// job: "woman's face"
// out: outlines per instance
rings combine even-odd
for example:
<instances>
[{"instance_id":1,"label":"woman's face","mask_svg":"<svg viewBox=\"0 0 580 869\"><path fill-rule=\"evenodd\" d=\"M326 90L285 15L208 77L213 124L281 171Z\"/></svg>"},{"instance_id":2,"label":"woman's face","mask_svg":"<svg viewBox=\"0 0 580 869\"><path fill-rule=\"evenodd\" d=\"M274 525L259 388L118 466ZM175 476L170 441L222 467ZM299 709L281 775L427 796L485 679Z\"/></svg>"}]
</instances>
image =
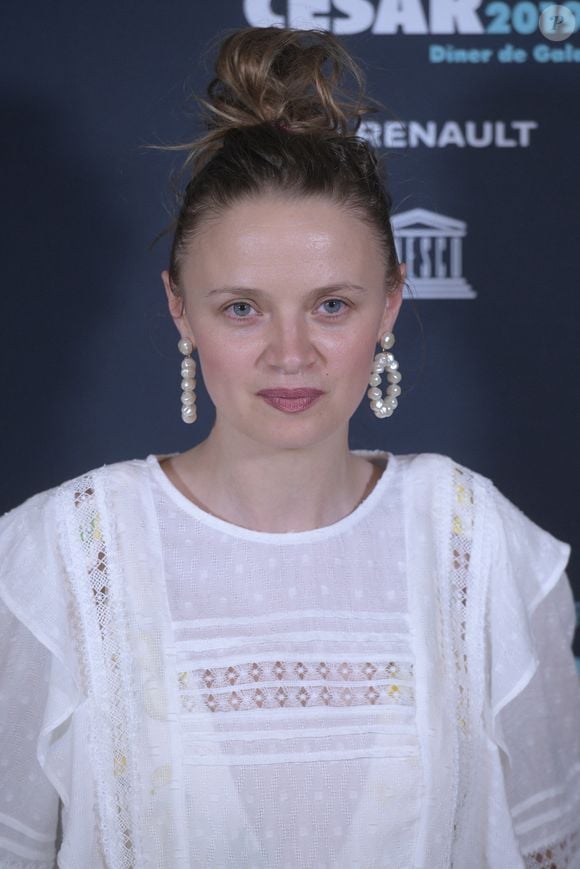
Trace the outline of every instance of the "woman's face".
<instances>
[{"instance_id":1,"label":"woman's face","mask_svg":"<svg viewBox=\"0 0 580 869\"><path fill-rule=\"evenodd\" d=\"M293 201L274 194L237 203L193 239L180 273L185 305L172 294L166 270L162 274L170 309L181 336L189 337L197 349L204 382L216 409L216 425L237 444L244 437L270 448L303 448L348 430L348 421L366 393L375 348L383 333L393 328L402 299L402 287L388 297L384 288L384 269L379 246L365 223L321 197ZM311 405L296 411L296 405L274 406L257 393L265 389L306 387L323 391Z\"/></svg>"}]
</instances>

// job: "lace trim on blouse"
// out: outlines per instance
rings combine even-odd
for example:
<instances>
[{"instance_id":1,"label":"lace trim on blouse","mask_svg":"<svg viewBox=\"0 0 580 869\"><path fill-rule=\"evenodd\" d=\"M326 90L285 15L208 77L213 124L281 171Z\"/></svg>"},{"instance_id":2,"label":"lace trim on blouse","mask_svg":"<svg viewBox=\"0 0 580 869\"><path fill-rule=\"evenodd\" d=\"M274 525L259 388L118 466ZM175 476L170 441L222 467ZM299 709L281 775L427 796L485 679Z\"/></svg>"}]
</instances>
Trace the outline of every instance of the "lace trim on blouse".
<instances>
[{"instance_id":1,"label":"lace trim on blouse","mask_svg":"<svg viewBox=\"0 0 580 869\"><path fill-rule=\"evenodd\" d=\"M366 662L358 663L322 661L313 665L302 661L250 662L233 666L205 668L178 672L178 682L182 709L186 712L200 711L205 708L212 712L235 712L259 708L306 707L323 706L336 707L372 705L414 705L413 663L390 661L380 663ZM363 683L359 686L351 684L344 685L345 681Z\"/></svg>"},{"instance_id":2,"label":"lace trim on blouse","mask_svg":"<svg viewBox=\"0 0 580 869\"><path fill-rule=\"evenodd\" d=\"M459 781L462 785L457 795L453 828L455 839L460 829L466 825L467 803L470 787L470 747L471 733L470 722L469 677L466 638L466 612L468 599L469 569L472 545L474 504L473 475L468 469L453 466L453 502L450 532L451 564L450 590L451 594L451 637L454 666L455 714L457 719Z\"/></svg>"},{"instance_id":3,"label":"lace trim on blouse","mask_svg":"<svg viewBox=\"0 0 580 869\"><path fill-rule=\"evenodd\" d=\"M72 501L75 509L77 537L72 543L73 564L84 564L85 580L82 569L70 572L71 594L76 638L83 662L83 673L87 695L92 696L101 714L91 738L91 750L96 772L95 780L99 795L97 810L97 823L100 845L110 864L117 869L134 869L136 862L132 813L135 809L135 770L130 737L131 707L130 698L132 689L129 676L123 663L129 661L130 656L123 639L126 635L122 625L123 605L119 590L110 574L109 543L103 519L108 513L99 509L93 473L89 472L62 485L59 492L67 516ZM92 659L96 650L100 657L100 665Z\"/></svg>"}]
</instances>

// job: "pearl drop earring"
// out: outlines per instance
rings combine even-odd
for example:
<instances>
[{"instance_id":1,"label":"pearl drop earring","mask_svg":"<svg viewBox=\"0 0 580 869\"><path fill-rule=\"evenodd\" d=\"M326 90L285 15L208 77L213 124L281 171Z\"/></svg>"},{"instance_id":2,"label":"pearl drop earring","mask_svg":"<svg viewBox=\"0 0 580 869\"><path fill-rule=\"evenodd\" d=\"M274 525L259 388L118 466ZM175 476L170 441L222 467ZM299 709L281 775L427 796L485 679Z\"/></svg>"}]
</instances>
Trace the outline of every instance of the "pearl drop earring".
<instances>
[{"instance_id":1,"label":"pearl drop earring","mask_svg":"<svg viewBox=\"0 0 580 869\"><path fill-rule=\"evenodd\" d=\"M191 356L193 349L193 345L191 340L187 338L181 338L178 342L178 348L185 357L182 361L181 366L181 386L182 390L181 401L181 418L186 423L192 423L197 420L195 388L196 384L196 362Z\"/></svg>"},{"instance_id":2,"label":"pearl drop earring","mask_svg":"<svg viewBox=\"0 0 580 869\"><path fill-rule=\"evenodd\" d=\"M396 341L392 332L387 332L382 337L380 343L383 351L376 354L373 362L369 379L370 387L367 392L371 408L378 418L390 417L398 405L397 397L401 394L399 365L392 352L384 352L390 350ZM389 383L384 398L379 388L381 381L381 374L387 369L387 379Z\"/></svg>"}]
</instances>

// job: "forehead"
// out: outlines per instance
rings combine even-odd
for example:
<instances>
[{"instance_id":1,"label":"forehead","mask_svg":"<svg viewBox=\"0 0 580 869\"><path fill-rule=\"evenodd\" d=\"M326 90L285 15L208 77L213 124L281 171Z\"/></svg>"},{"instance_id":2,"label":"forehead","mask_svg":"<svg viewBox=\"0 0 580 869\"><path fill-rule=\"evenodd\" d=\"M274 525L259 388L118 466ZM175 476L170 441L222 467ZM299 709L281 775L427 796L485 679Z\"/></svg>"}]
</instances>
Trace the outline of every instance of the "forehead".
<instances>
[{"instance_id":1,"label":"forehead","mask_svg":"<svg viewBox=\"0 0 580 869\"><path fill-rule=\"evenodd\" d=\"M322 197L287 198L271 195L237 202L215 218L206 222L190 243L183 265L183 276L187 286L200 286L208 288L227 282L260 286L276 281L277 286L288 280L295 286L321 285L337 280L359 283L380 281L383 270L382 253L378 242L367 223L345 209Z\"/></svg>"}]
</instances>

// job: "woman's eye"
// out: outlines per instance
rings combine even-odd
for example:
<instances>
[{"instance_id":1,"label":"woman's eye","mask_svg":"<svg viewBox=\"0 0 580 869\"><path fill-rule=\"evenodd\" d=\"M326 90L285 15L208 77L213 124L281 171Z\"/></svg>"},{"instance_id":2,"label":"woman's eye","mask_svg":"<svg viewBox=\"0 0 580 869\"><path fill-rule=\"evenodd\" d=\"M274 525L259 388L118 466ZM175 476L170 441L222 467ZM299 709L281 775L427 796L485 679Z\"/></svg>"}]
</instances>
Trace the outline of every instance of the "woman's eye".
<instances>
[{"instance_id":1,"label":"woman's eye","mask_svg":"<svg viewBox=\"0 0 580 869\"><path fill-rule=\"evenodd\" d=\"M228 311L230 310L233 312L234 318L240 318L238 319L246 318L252 309L251 304L244 302L237 302L230 305L224 310Z\"/></svg>"},{"instance_id":2,"label":"woman's eye","mask_svg":"<svg viewBox=\"0 0 580 869\"><path fill-rule=\"evenodd\" d=\"M248 319L255 310L251 304L247 302L235 302L227 306L224 310L231 319ZM339 299L329 299L321 303L319 307L323 307L325 313L336 316L342 314L347 306L343 300Z\"/></svg>"},{"instance_id":3,"label":"woman's eye","mask_svg":"<svg viewBox=\"0 0 580 869\"><path fill-rule=\"evenodd\" d=\"M334 314L341 313L345 306L345 304L342 300L338 299L330 299L320 304L323 306L328 306L326 309L326 313Z\"/></svg>"}]
</instances>

